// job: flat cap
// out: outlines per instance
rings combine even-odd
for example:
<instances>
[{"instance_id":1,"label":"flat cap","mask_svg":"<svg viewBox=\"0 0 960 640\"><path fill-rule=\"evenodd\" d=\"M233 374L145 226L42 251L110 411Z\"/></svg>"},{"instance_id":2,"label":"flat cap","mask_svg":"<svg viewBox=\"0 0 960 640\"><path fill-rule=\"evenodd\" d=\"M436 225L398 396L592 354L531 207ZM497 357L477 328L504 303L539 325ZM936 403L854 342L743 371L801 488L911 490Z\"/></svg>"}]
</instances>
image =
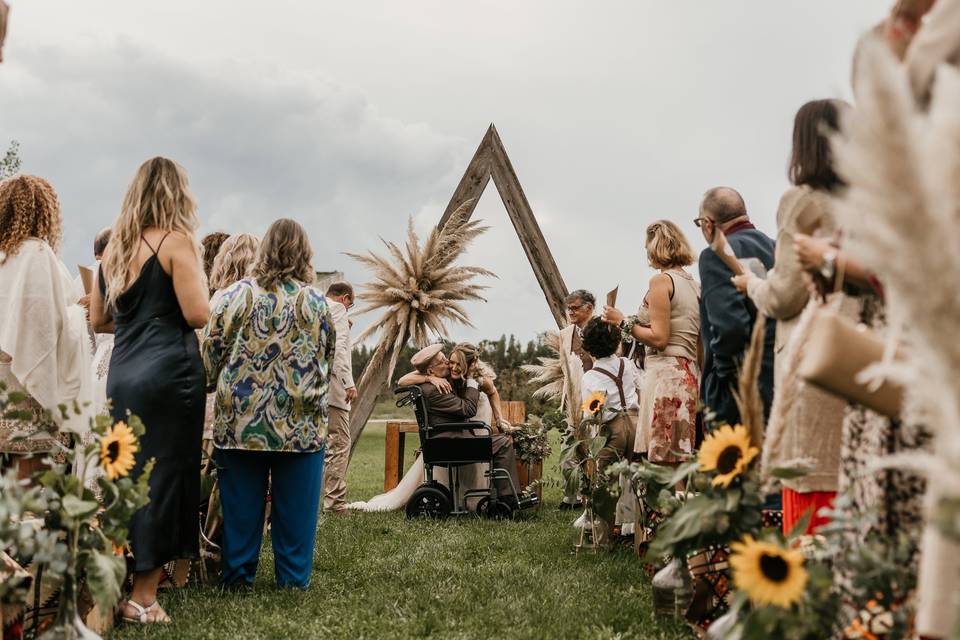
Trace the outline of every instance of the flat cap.
<instances>
[{"instance_id":1,"label":"flat cap","mask_svg":"<svg viewBox=\"0 0 960 640\"><path fill-rule=\"evenodd\" d=\"M429 363L443 350L443 345L438 343L425 347L412 356L411 363L415 368L420 369L429 365Z\"/></svg>"}]
</instances>

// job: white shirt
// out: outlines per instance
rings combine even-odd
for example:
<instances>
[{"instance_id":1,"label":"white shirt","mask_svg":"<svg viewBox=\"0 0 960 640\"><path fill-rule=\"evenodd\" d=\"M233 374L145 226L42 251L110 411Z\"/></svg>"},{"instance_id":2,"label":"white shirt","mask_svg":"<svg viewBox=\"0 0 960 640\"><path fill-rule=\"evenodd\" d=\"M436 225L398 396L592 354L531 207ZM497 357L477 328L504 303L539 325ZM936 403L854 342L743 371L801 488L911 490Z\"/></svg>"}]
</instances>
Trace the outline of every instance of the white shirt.
<instances>
[{"instance_id":1,"label":"white shirt","mask_svg":"<svg viewBox=\"0 0 960 640\"><path fill-rule=\"evenodd\" d=\"M582 399L585 401L595 392L605 393L606 397L604 420L612 419L616 413L625 410L639 410L637 389L636 368L629 360L615 355L595 360L593 369L584 373L580 383ZM619 390L613 379L594 369L600 368L610 372L615 377L619 374L621 363L623 364L623 371L622 384L626 406L621 405ZM588 413L584 411L584 417L589 417Z\"/></svg>"}]
</instances>

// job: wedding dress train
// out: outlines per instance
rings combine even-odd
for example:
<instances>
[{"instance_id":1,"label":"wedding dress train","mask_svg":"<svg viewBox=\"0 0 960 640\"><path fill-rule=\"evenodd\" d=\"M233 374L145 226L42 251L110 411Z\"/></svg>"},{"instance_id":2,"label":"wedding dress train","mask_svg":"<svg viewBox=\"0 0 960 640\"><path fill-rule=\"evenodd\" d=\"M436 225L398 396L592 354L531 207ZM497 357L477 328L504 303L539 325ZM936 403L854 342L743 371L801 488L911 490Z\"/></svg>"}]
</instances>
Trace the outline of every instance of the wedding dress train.
<instances>
[{"instance_id":1,"label":"wedding dress train","mask_svg":"<svg viewBox=\"0 0 960 640\"><path fill-rule=\"evenodd\" d=\"M355 502L348 504L347 509L370 512L385 512L403 509L415 491L424 481L424 468L422 457L418 454L410 468L396 487L385 493L375 496L368 501ZM489 480L483 476L486 464L474 464L460 467L460 496L462 501L463 492L470 489L489 487ZM480 393L477 415L472 419L490 424L492 419L492 410L488 398L484 393ZM434 479L449 487L449 475L447 470L442 468L434 468ZM478 498L471 498L466 505L468 509L474 509Z\"/></svg>"}]
</instances>

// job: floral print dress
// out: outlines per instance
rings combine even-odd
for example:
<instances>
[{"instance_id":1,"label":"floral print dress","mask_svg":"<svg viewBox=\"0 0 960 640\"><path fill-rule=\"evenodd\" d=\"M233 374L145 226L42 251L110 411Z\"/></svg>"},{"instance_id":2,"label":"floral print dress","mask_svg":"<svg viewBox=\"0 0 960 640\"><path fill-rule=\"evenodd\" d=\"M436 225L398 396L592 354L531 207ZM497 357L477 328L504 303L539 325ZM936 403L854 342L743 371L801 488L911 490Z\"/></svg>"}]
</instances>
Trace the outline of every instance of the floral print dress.
<instances>
[{"instance_id":1,"label":"floral print dress","mask_svg":"<svg viewBox=\"0 0 960 640\"><path fill-rule=\"evenodd\" d=\"M326 301L319 289L293 280L283 281L276 290L264 290L251 278L233 284L221 293L203 335L202 354L207 373L208 387L215 387L214 443L217 448L308 453L320 451L325 443L328 422L327 398L336 337Z\"/></svg>"}]
</instances>

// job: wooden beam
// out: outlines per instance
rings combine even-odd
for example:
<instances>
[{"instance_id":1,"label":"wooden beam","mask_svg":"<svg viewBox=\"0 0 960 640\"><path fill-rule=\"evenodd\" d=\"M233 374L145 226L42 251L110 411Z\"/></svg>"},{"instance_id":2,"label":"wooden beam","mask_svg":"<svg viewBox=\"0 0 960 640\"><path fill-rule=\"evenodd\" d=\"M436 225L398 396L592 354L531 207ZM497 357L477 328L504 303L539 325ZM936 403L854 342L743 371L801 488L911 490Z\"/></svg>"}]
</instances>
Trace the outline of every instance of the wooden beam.
<instances>
[{"instance_id":1,"label":"wooden beam","mask_svg":"<svg viewBox=\"0 0 960 640\"><path fill-rule=\"evenodd\" d=\"M544 294L548 305L559 328L566 326L564 300L568 291L500 138L495 126L491 124L476 151L453 195L438 226L442 227L461 203L473 199L470 215L492 177L530 264Z\"/></svg>"}]
</instances>

